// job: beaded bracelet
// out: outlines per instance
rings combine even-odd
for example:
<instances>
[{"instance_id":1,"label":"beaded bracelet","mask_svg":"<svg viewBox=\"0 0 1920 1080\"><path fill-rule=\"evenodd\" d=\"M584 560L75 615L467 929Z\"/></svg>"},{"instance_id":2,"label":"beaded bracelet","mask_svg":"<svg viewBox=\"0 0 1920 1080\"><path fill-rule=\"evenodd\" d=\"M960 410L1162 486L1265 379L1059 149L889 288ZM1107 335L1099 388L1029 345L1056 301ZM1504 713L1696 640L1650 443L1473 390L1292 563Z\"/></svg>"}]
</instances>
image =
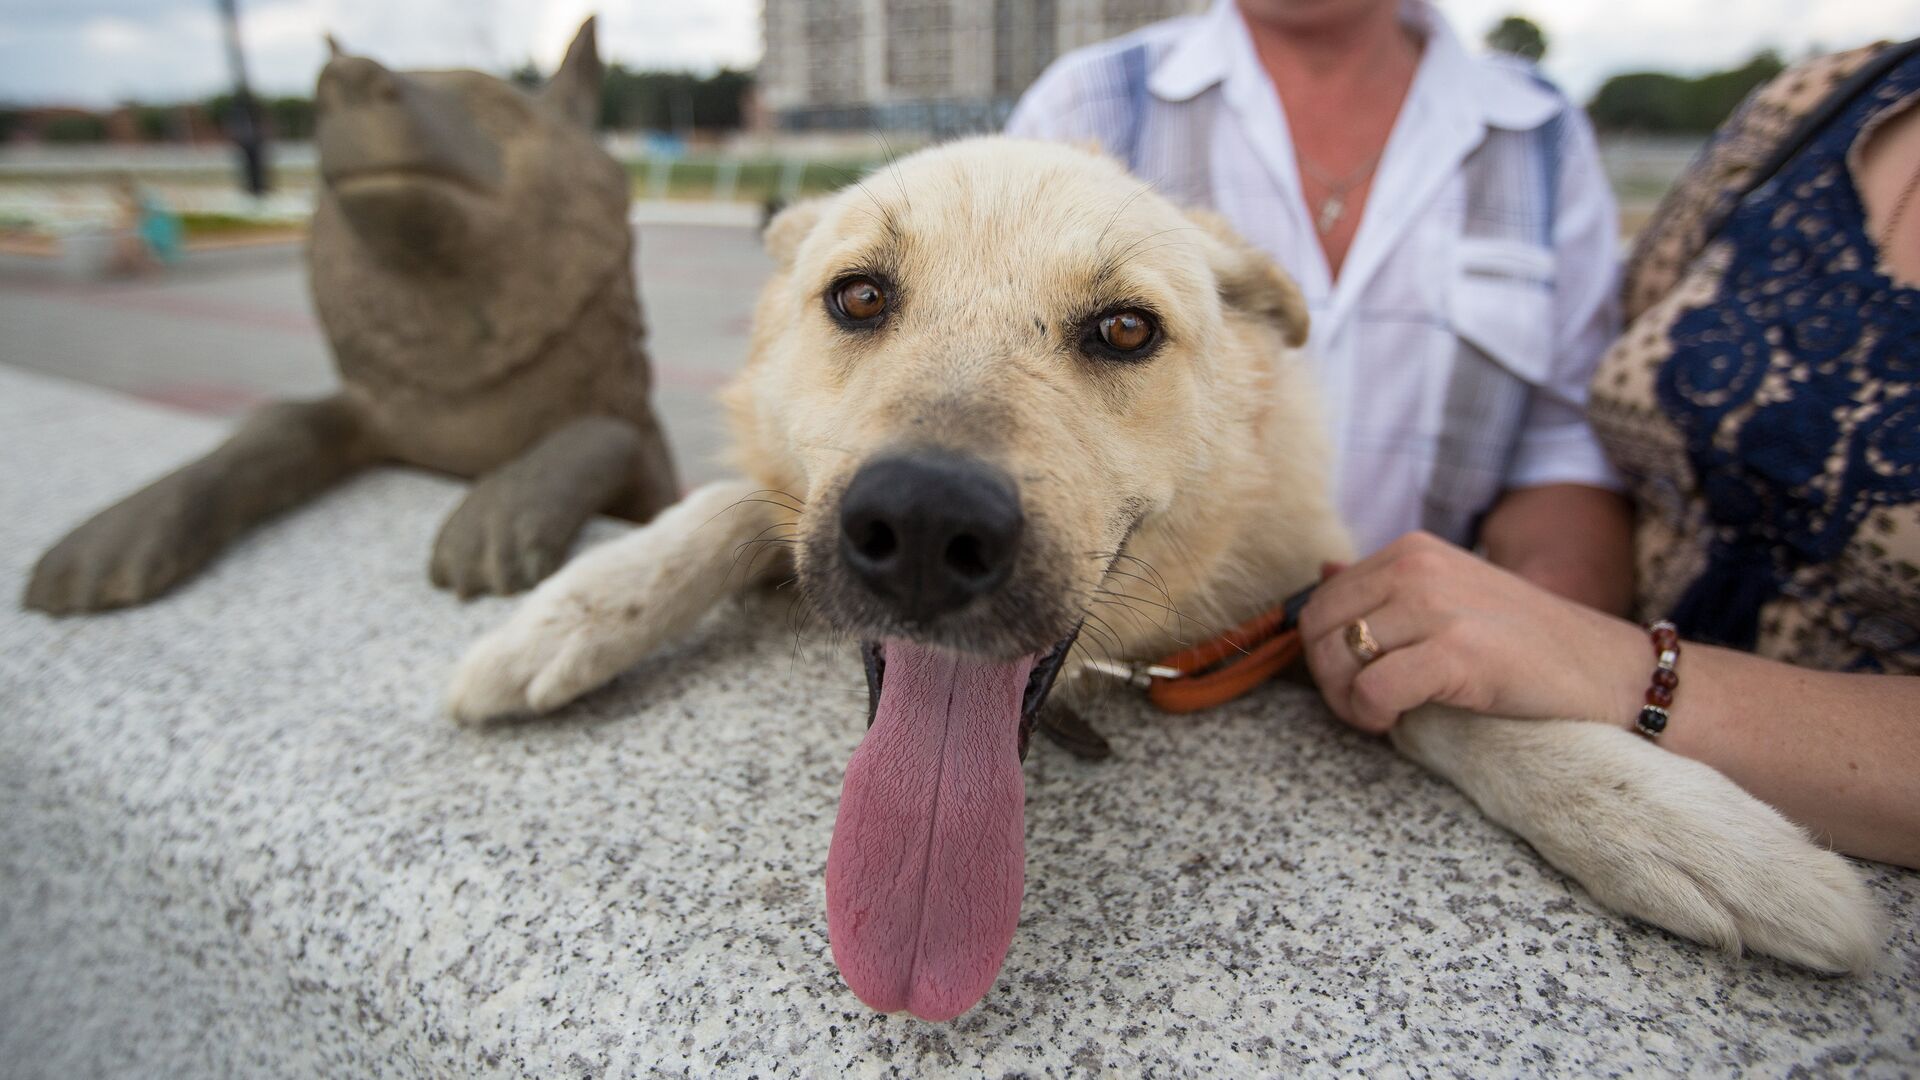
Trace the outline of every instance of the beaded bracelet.
<instances>
[{"instance_id":1,"label":"beaded bracelet","mask_svg":"<svg viewBox=\"0 0 1920 1080\"><path fill-rule=\"evenodd\" d=\"M1651 625L1649 630L1656 657L1656 664L1643 706L1637 718L1637 729L1649 738L1658 737L1667 726L1674 693L1679 683L1676 667L1680 651L1680 644L1677 628L1671 621L1662 620Z\"/></svg>"}]
</instances>

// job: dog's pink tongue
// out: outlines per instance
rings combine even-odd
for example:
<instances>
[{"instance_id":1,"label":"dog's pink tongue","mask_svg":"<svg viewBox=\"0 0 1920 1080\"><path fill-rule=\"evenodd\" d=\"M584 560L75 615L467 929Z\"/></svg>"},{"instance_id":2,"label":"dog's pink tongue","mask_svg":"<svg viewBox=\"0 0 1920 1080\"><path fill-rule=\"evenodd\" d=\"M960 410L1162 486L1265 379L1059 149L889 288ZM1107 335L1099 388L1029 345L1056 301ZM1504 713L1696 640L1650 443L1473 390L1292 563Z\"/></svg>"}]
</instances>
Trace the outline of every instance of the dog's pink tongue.
<instances>
[{"instance_id":1,"label":"dog's pink tongue","mask_svg":"<svg viewBox=\"0 0 1920 1080\"><path fill-rule=\"evenodd\" d=\"M1000 663L959 656L893 640L884 645L885 675L874 723L849 763L827 865L828 926L833 953L847 984L864 1003L885 1013L906 1010L926 1020L951 1020L985 996L1000 968L1016 925L1024 884L1024 786L1017 745L1020 706L1035 657Z\"/></svg>"}]
</instances>

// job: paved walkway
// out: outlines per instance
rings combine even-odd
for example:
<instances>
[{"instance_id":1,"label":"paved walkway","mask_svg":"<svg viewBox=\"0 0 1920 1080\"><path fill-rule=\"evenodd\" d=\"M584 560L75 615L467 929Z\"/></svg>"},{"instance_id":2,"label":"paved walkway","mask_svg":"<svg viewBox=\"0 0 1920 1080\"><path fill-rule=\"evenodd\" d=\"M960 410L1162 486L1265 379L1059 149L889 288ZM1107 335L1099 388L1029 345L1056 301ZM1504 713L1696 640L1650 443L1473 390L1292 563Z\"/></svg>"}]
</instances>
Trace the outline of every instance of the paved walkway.
<instances>
[{"instance_id":1,"label":"paved walkway","mask_svg":"<svg viewBox=\"0 0 1920 1080\"><path fill-rule=\"evenodd\" d=\"M0 268L0 362L128 393L140 398L214 416L234 416L272 398L324 394L336 384L325 343L312 316L299 249L289 245L195 261L148 278L122 282L68 282L16 262ZM640 279L656 373L656 404L681 463L683 481L693 485L723 473L713 460L725 443L724 425L712 396L744 358L752 300L769 267L752 227L649 223L640 226Z\"/></svg>"}]
</instances>

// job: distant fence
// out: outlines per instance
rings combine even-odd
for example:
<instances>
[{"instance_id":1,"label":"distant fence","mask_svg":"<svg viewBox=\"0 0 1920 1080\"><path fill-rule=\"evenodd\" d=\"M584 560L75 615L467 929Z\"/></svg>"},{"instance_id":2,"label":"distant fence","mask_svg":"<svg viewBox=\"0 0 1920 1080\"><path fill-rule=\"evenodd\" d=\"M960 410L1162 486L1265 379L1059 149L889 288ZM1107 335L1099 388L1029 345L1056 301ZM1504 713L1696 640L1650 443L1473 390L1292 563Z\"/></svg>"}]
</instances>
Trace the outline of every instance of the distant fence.
<instances>
[{"instance_id":1,"label":"distant fence","mask_svg":"<svg viewBox=\"0 0 1920 1080\"><path fill-rule=\"evenodd\" d=\"M799 155L733 155L720 153L649 157L622 140L609 146L633 177L636 197L761 201L836 190L880 163L878 158L828 159ZM235 175L234 151L219 145L179 146L93 145L0 148L0 180L52 183L107 180L124 173L152 183L224 183ZM311 143L275 143L270 151L276 181L293 187L311 185L318 160Z\"/></svg>"},{"instance_id":2,"label":"distant fence","mask_svg":"<svg viewBox=\"0 0 1920 1080\"><path fill-rule=\"evenodd\" d=\"M651 154L630 138L610 137L608 147L629 171L635 199L762 203L833 191L870 171L884 160L882 155L829 157L762 146L749 153L707 152ZM168 190L231 188L236 174L232 149L218 145L184 146L92 146L0 148L0 182L50 188L71 184L98 184L124 173ZM1615 191L1624 204L1647 204L1659 198L1697 152L1701 139L1604 135L1600 141L1602 161ZM316 156L311 143L278 143L271 149L275 180L285 197L308 200L315 178Z\"/></svg>"},{"instance_id":3,"label":"distant fence","mask_svg":"<svg viewBox=\"0 0 1920 1080\"><path fill-rule=\"evenodd\" d=\"M1652 202L1661 197L1691 162L1705 142L1704 138L1689 136L1656 136L1604 134L1598 139L1602 164L1616 195L1623 203Z\"/></svg>"},{"instance_id":4,"label":"distant fence","mask_svg":"<svg viewBox=\"0 0 1920 1080\"><path fill-rule=\"evenodd\" d=\"M789 201L801 196L834 191L872 170L880 161L820 161L801 158L752 158L690 155L678 158L654 157L625 163L635 182L635 197L651 199L693 198L720 201Z\"/></svg>"}]
</instances>

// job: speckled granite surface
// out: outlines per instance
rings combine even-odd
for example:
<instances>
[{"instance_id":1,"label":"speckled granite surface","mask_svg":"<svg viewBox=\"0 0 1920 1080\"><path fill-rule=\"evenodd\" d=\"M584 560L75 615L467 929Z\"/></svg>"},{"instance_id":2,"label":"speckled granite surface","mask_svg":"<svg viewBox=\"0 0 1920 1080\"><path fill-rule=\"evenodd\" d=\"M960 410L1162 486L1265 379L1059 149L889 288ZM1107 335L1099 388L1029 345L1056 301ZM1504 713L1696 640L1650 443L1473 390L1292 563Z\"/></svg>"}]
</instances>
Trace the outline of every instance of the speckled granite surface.
<instances>
[{"instance_id":1,"label":"speckled granite surface","mask_svg":"<svg viewBox=\"0 0 1920 1080\"><path fill-rule=\"evenodd\" d=\"M0 1073L14 1076L747 1075L1226 1075L1404 1071L1455 1075L1841 1072L1891 1076L1920 1072L1920 874L1869 868L1895 930L1883 971L1869 980L1821 980L1767 961L1732 961L1608 915L1452 792L1372 742L1336 729L1307 696L1281 686L1214 714L1169 721L1125 705L1104 720L1120 760L1088 766L1041 745L1028 765L1029 887L1021 926L999 983L980 1008L946 1027L869 1014L840 986L826 945L822 875L842 765L861 734L865 692L853 658L793 639L782 602L721 611L700 638L550 722L476 735L441 720L436 702L448 664L508 603L461 604L426 587L422 564L457 486L414 473L373 474L249 538L201 579L148 610L56 623L14 605L33 556L86 513L218 438L214 426L0 370L0 882Z\"/></svg>"}]
</instances>

